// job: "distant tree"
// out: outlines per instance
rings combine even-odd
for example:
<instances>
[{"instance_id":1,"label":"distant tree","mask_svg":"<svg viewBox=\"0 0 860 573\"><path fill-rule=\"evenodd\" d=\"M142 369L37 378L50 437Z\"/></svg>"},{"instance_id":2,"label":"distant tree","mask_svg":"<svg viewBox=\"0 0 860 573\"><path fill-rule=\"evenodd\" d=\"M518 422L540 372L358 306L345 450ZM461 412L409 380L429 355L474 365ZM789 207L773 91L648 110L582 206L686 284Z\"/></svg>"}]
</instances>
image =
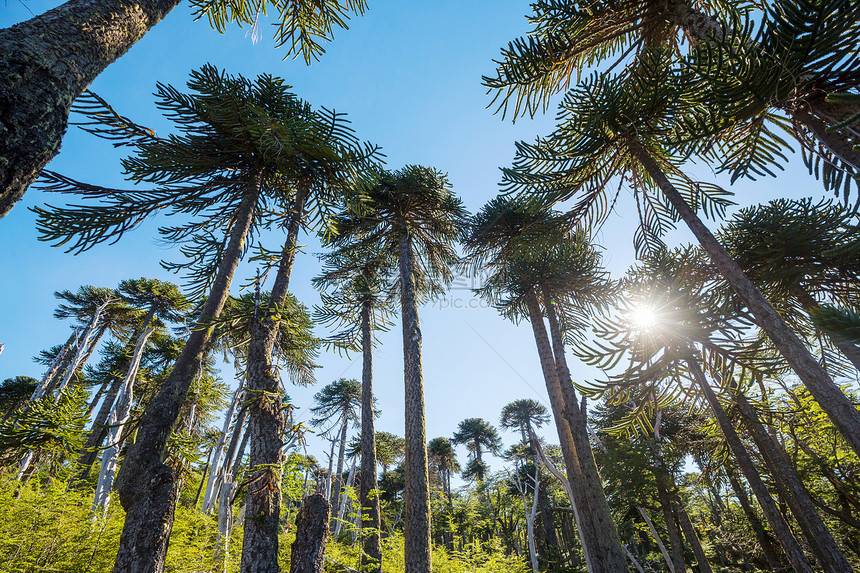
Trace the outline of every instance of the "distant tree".
<instances>
[{"instance_id":1,"label":"distant tree","mask_svg":"<svg viewBox=\"0 0 860 573\"><path fill-rule=\"evenodd\" d=\"M458 430L453 434L452 443L466 445L473 459L467 467L466 471L470 477L474 476L479 482L483 481L487 467L483 460L482 455L484 450L497 454L501 446L501 440L496 429L486 420L479 418L467 418L459 423Z\"/></svg>"}]
</instances>

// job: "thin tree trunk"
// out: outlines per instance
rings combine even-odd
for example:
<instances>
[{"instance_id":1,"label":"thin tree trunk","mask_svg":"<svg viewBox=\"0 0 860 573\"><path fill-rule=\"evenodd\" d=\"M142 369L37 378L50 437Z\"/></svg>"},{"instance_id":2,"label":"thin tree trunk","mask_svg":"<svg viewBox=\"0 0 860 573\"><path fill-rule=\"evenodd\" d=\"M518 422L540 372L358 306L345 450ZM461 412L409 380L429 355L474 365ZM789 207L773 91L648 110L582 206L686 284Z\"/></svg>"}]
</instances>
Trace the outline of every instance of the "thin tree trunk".
<instances>
[{"instance_id":1,"label":"thin tree trunk","mask_svg":"<svg viewBox=\"0 0 860 573\"><path fill-rule=\"evenodd\" d=\"M860 456L860 413L800 340L787 326L780 316L752 283L674 187L654 159L637 140L628 140L629 150L660 188L664 195L685 222L709 256L717 269L753 314L758 325L762 328L853 450Z\"/></svg>"},{"instance_id":2,"label":"thin tree trunk","mask_svg":"<svg viewBox=\"0 0 860 573\"><path fill-rule=\"evenodd\" d=\"M692 549L699 569L701 573L712 573L712 569L700 541L687 512L678 496L676 491L671 492L673 500L673 508L677 516L682 531L687 542Z\"/></svg>"},{"instance_id":3,"label":"thin tree trunk","mask_svg":"<svg viewBox=\"0 0 860 573\"><path fill-rule=\"evenodd\" d=\"M678 569L676 564L670 556L657 530L646 511L642 506L636 506L639 512L645 521L649 528L653 537L654 538L669 569L670 573L675 573L676 571L685 572L685 569Z\"/></svg>"},{"instance_id":4,"label":"thin tree trunk","mask_svg":"<svg viewBox=\"0 0 860 573\"><path fill-rule=\"evenodd\" d=\"M659 467L652 467L652 473L654 473L657 492L668 534L671 551L672 565L675 572L686 572L686 566L683 547L680 530L674 514L672 501L664 473L664 468Z\"/></svg>"},{"instance_id":5,"label":"thin tree trunk","mask_svg":"<svg viewBox=\"0 0 860 573\"><path fill-rule=\"evenodd\" d=\"M201 473L201 480L198 486L194 501L192 504L193 507L196 507L200 499L206 479L208 474L215 473L211 469L211 465L212 455L215 449L211 447L207 454L207 458Z\"/></svg>"},{"instance_id":6,"label":"thin tree trunk","mask_svg":"<svg viewBox=\"0 0 860 573\"><path fill-rule=\"evenodd\" d=\"M413 277L412 245L409 233L405 231L400 240L399 251L401 314L404 357L405 399L405 487L404 498L405 514L404 527L405 549L405 573L427 573L431 572L430 530L431 522L429 484L423 377L421 357L421 335Z\"/></svg>"},{"instance_id":7,"label":"thin tree trunk","mask_svg":"<svg viewBox=\"0 0 860 573\"><path fill-rule=\"evenodd\" d=\"M133 356L124 380L121 389L116 405L107 420L108 434L108 446L103 453L101 466L95 492L93 507L93 513L101 506L106 513L110 502L110 494L113 484L115 472L119 456L119 441L130 415L133 398L133 385L136 378L146 343L151 334L155 331L155 327L149 327L140 334L137 341Z\"/></svg>"},{"instance_id":8,"label":"thin tree trunk","mask_svg":"<svg viewBox=\"0 0 860 573\"><path fill-rule=\"evenodd\" d=\"M622 545L607 502L600 477L590 444L585 407L580 408L573 386L565 355L563 339L553 303L544 292L544 306L548 319L558 378L565 404L564 412L571 430L583 481L583 487L587 494L587 502L597 537L598 549L606 567L612 571L619 571L626 567Z\"/></svg>"},{"instance_id":9,"label":"thin tree trunk","mask_svg":"<svg viewBox=\"0 0 860 573\"><path fill-rule=\"evenodd\" d=\"M92 351L92 347L98 342L97 337L93 337L93 332L97 325L103 312L114 300L108 300L99 305L96 309L91 319L83 333L78 349L61 382L57 386L55 400L58 401L64 390L68 385L78 370L84 366L86 360L90 355Z\"/></svg>"},{"instance_id":10,"label":"thin tree trunk","mask_svg":"<svg viewBox=\"0 0 860 573\"><path fill-rule=\"evenodd\" d=\"M792 119L810 131L815 137L820 142L837 157L847 164L852 166L860 171L860 152L855 149L854 145L843 137L837 132L830 132L826 123L811 113L805 105L799 105L789 111Z\"/></svg>"},{"instance_id":11,"label":"thin tree trunk","mask_svg":"<svg viewBox=\"0 0 860 573\"><path fill-rule=\"evenodd\" d=\"M747 494L740 481L731 463L727 462L724 467L731 486L747 518L751 525L768 563L773 571L783 571L785 568L769 534L755 512Z\"/></svg>"},{"instance_id":12,"label":"thin tree trunk","mask_svg":"<svg viewBox=\"0 0 860 573\"><path fill-rule=\"evenodd\" d=\"M244 529L241 566L242 573L278 573L278 539L280 520L283 435L286 423L278 373L271 357L281 327L276 315L285 304L298 244L298 236L304 217L309 187L304 181L298 187L287 230L287 236L268 303L252 324L247 365L247 392L250 397L248 431L250 443L250 472L246 508L246 523Z\"/></svg>"},{"instance_id":13,"label":"thin tree trunk","mask_svg":"<svg viewBox=\"0 0 860 573\"><path fill-rule=\"evenodd\" d=\"M33 392L28 402L39 400L46 393L50 383L59 374L62 364L75 344L76 345L80 339L80 331L73 328L73 332L52 362L42 379Z\"/></svg>"},{"instance_id":14,"label":"thin tree trunk","mask_svg":"<svg viewBox=\"0 0 860 573\"><path fill-rule=\"evenodd\" d=\"M342 495L340 496L338 514L337 519L335 523L334 536L339 537L345 515L346 509L349 502L349 494L348 489L353 485L356 473L356 464L357 460L354 457L347 480L346 485L343 489Z\"/></svg>"},{"instance_id":15,"label":"thin tree trunk","mask_svg":"<svg viewBox=\"0 0 860 573\"><path fill-rule=\"evenodd\" d=\"M565 415L565 402L558 379L557 369L538 300L533 291L526 295L525 300L537 347L544 378L568 476L565 481L570 489L570 499L575 516L575 520L588 571L592 573L603 570L598 561L599 557L591 557L597 546L596 535L590 516L590 512L584 501L581 486L582 477L571 430Z\"/></svg>"},{"instance_id":16,"label":"thin tree trunk","mask_svg":"<svg viewBox=\"0 0 860 573\"><path fill-rule=\"evenodd\" d=\"M765 430L755 410L742 392L734 392L734 398L749 433L761 453L767 467L785 498L809 545L822 567L827 571L839 572L852 570L829 530L818 513L815 505L782 450Z\"/></svg>"},{"instance_id":17,"label":"thin tree trunk","mask_svg":"<svg viewBox=\"0 0 860 573\"><path fill-rule=\"evenodd\" d=\"M336 469L333 478L333 486L329 500L333 508L339 506L337 502L340 496L342 487L342 476L344 468L345 452L347 439L348 421L347 413L344 411L342 414L342 419L340 435L338 446L338 455Z\"/></svg>"},{"instance_id":18,"label":"thin tree trunk","mask_svg":"<svg viewBox=\"0 0 860 573\"><path fill-rule=\"evenodd\" d=\"M706 379L698 363L692 358L687 358L686 363L696 382L700 388L714 415L730 449L740 469L752 489L762 508L768 521L790 562L797 573L812 573L812 569L802 550L762 480L749 454L745 448L718 399Z\"/></svg>"},{"instance_id":19,"label":"thin tree trunk","mask_svg":"<svg viewBox=\"0 0 860 573\"><path fill-rule=\"evenodd\" d=\"M202 308L195 326L167 379L143 413L138 429L136 442L129 448L117 478L117 488L121 503L127 512L113 573L162 573L170 531L172 527L177 477L175 470L164 463L168 441L192 382L199 374L214 328L211 322L220 315L228 295L230 286L252 223L255 209L261 190L261 175L254 175L250 180L247 192L236 212L228 244L224 251L209 295Z\"/></svg>"},{"instance_id":20,"label":"thin tree trunk","mask_svg":"<svg viewBox=\"0 0 860 573\"><path fill-rule=\"evenodd\" d=\"M4 78L4 86L0 93L0 218L6 215L45 166L59 151L62 137L66 130L71 103L105 68L119 58L153 26L178 4L180 0L72 0L29 20L0 31L0 77Z\"/></svg>"},{"instance_id":21,"label":"thin tree trunk","mask_svg":"<svg viewBox=\"0 0 860 573\"><path fill-rule=\"evenodd\" d=\"M362 372L361 448L361 475L359 489L359 497L362 517L361 522L363 545L363 552L361 558L361 570L367 573L381 573L382 550L380 537L381 523L378 495L371 496L371 492L377 489L377 460L376 456L374 398L373 391L373 341L370 322L371 314L371 301L367 300L362 303L361 320L362 350L363 363ZM448 496L450 503L450 490Z\"/></svg>"},{"instance_id":22,"label":"thin tree trunk","mask_svg":"<svg viewBox=\"0 0 860 573\"><path fill-rule=\"evenodd\" d=\"M207 513L211 510L214 505L214 498L216 494L215 487L219 472L219 465L226 442L226 438L236 410L242 398L245 376L240 379L239 385L235 392L230 405L226 413L223 427L220 433L214 450L210 473L203 498L202 512ZM230 460L226 460L228 464Z\"/></svg>"}]
</instances>

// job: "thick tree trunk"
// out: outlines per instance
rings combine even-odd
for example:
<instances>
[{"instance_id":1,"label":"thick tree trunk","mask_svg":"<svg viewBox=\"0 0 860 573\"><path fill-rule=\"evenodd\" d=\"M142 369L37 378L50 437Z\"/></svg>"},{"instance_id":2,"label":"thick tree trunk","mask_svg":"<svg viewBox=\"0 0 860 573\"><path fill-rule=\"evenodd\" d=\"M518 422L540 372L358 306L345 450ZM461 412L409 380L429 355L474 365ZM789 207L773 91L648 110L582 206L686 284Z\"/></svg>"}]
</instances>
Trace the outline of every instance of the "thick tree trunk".
<instances>
[{"instance_id":1,"label":"thick tree trunk","mask_svg":"<svg viewBox=\"0 0 860 573\"><path fill-rule=\"evenodd\" d=\"M362 517L361 522L363 545L362 560L360 570L368 573L381 573L382 550L380 537L381 523L379 501L376 495L371 496L371 491L377 489L377 470L373 384L373 341L370 322L372 309L371 300L362 302L361 321L362 351L363 362L362 373L361 447L361 473L359 489L359 497Z\"/></svg>"},{"instance_id":2,"label":"thick tree trunk","mask_svg":"<svg viewBox=\"0 0 860 573\"><path fill-rule=\"evenodd\" d=\"M638 141L628 140L629 151L642 165L693 233L717 269L753 314L758 325L768 336L854 451L860 456L860 413L795 334L788 327L771 305L752 283L674 187L653 158Z\"/></svg>"},{"instance_id":3,"label":"thick tree trunk","mask_svg":"<svg viewBox=\"0 0 860 573\"><path fill-rule=\"evenodd\" d=\"M46 164L57 154L66 128L72 102L105 68L119 58L153 26L178 4L180 0L70 0L63 5L10 28L0 30L0 76L5 80L0 94L0 218L7 214Z\"/></svg>"},{"instance_id":4,"label":"thick tree trunk","mask_svg":"<svg viewBox=\"0 0 860 573\"><path fill-rule=\"evenodd\" d=\"M847 572L852 570L828 528L822 520L811 498L790 464L780 446L776 444L764 428L758 415L743 393L737 391L734 396L736 404L744 419L748 432L761 453L767 467L785 498L809 545L821 565L826 571Z\"/></svg>"},{"instance_id":5,"label":"thick tree trunk","mask_svg":"<svg viewBox=\"0 0 860 573\"><path fill-rule=\"evenodd\" d=\"M106 512L110 501L110 494L113 484L115 472L119 456L119 446L120 438L130 415L133 398L133 385L136 378L146 343L155 328L149 327L141 333L137 340L136 346L118 398L116 404L107 421L108 433L107 432L108 446L103 453L101 466L95 492L93 507L94 513L100 506Z\"/></svg>"},{"instance_id":6,"label":"thick tree trunk","mask_svg":"<svg viewBox=\"0 0 860 573\"><path fill-rule=\"evenodd\" d=\"M824 328L820 329L826 334L834 345L853 365L860 373L860 347L837 333ZM798 301L806 312L818 310L821 308L818 302L801 286L797 286L794 291Z\"/></svg>"},{"instance_id":7,"label":"thick tree trunk","mask_svg":"<svg viewBox=\"0 0 860 573\"><path fill-rule=\"evenodd\" d=\"M583 482L583 488L587 495L587 501L597 538L599 552L607 570L622 570L626 565L623 548L607 502L589 439L584 401L581 409L573 386L566 359L562 334L555 311L554 304L546 293L544 293L544 306L549 324L558 378L565 405L564 413L570 427Z\"/></svg>"},{"instance_id":8,"label":"thick tree trunk","mask_svg":"<svg viewBox=\"0 0 860 573\"><path fill-rule=\"evenodd\" d=\"M812 573L812 569L801 548L762 480L750 456L731 423L727 415L697 362L692 358L688 358L686 362L713 413L739 468L750 485L763 510L768 521L796 573Z\"/></svg>"},{"instance_id":9,"label":"thick tree trunk","mask_svg":"<svg viewBox=\"0 0 860 573\"><path fill-rule=\"evenodd\" d=\"M172 526L177 478L174 469L164 464L168 440L175 425L191 384L201 370L204 357L210 342L213 328L211 321L219 316L229 293L229 288L244 247L261 189L259 175L251 178L248 191L237 210L227 246L224 251L209 296L203 306L195 326L167 379L143 413L137 433L137 440L129 449L117 477L117 488L121 503L127 512L113 573L160 573L163 569L170 530Z\"/></svg>"},{"instance_id":10,"label":"thick tree trunk","mask_svg":"<svg viewBox=\"0 0 860 573\"><path fill-rule=\"evenodd\" d=\"M721 25L711 16L693 8L686 0L669 0L666 4L666 19L673 24L683 30L690 41L694 44L702 41L713 40L719 40L723 38L724 32Z\"/></svg>"},{"instance_id":11,"label":"thick tree trunk","mask_svg":"<svg viewBox=\"0 0 860 573\"><path fill-rule=\"evenodd\" d=\"M589 573L603 571L599 563L600 556L592 556L592 552L596 550L597 544L595 531L582 487L583 480L570 427L565 414L565 402L558 379L558 373L537 296L531 291L525 299L549 398L567 472L567 482L571 490L571 501L575 516L575 521L582 546L586 563Z\"/></svg>"},{"instance_id":12,"label":"thick tree trunk","mask_svg":"<svg viewBox=\"0 0 860 573\"><path fill-rule=\"evenodd\" d=\"M285 304L298 244L298 236L304 217L309 187L302 182L298 188L288 226L286 240L268 303L265 308L260 308L259 319L253 322L248 354L248 370L247 393L250 398L248 432L250 444L250 474L246 507L246 522L244 530L241 565L242 573L278 573L278 539L280 519L283 434L285 430L283 399L278 373L272 359L273 350L280 328L277 312Z\"/></svg>"},{"instance_id":13,"label":"thick tree trunk","mask_svg":"<svg viewBox=\"0 0 860 573\"><path fill-rule=\"evenodd\" d=\"M724 465L724 467L731 486L746 516L752 527L760 546L771 569L777 572L781 572L787 569L783 564L771 537L755 512L747 494L740 481L730 461Z\"/></svg>"},{"instance_id":14,"label":"thick tree trunk","mask_svg":"<svg viewBox=\"0 0 860 573\"><path fill-rule=\"evenodd\" d=\"M412 242L408 232L404 232L399 244L399 260L401 312L404 359L405 405L405 487L404 500L405 512L404 527L405 549L405 573L427 573L431 572L430 502L423 377L421 351L421 335L413 277Z\"/></svg>"},{"instance_id":15,"label":"thick tree trunk","mask_svg":"<svg viewBox=\"0 0 860 573\"><path fill-rule=\"evenodd\" d=\"M291 549L291 558L290 573L323 573L324 568L325 552L329 531L328 525L330 512L330 505L325 497L318 493L306 498L296 518L296 537Z\"/></svg>"}]
</instances>

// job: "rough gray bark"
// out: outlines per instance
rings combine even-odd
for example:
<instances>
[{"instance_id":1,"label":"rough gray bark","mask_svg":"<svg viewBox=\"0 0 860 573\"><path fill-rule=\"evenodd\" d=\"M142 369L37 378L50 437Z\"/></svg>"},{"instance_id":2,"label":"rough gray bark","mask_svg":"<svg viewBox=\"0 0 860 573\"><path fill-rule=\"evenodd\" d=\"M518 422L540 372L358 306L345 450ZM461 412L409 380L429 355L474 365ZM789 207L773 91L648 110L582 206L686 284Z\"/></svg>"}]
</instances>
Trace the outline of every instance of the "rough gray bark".
<instances>
[{"instance_id":1,"label":"rough gray bark","mask_svg":"<svg viewBox=\"0 0 860 573\"><path fill-rule=\"evenodd\" d=\"M117 489L120 501L127 512L113 573L159 573L163 570L170 530L172 526L177 478L175 470L164 463L168 439L175 425L191 384L199 373L212 335L211 321L221 313L252 222L256 205L261 189L259 177L252 177L248 191L236 212L229 240L221 259L212 287L194 328L167 379L143 413L138 429L136 442L129 448L117 477Z\"/></svg>"},{"instance_id":2,"label":"rough gray bark","mask_svg":"<svg viewBox=\"0 0 860 573\"><path fill-rule=\"evenodd\" d=\"M405 401L405 482L404 505L405 573L429 573L431 569L431 550L429 477L422 364L421 359L421 335L413 277L412 243L408 232L404 232L399 244L399 258L401 314L404 358Z\"/></svg>"},{"instance_id":3,"label":"rough gray bark","mask_svg":"<svg viewBox=\"0 0 860 573\"><path fill-rule=\"evenodd\" d=\"M202 511L207 514L215 504L215 496L217 495L216 486L219 475L221 457L226 442L226 438L236 410L242 398L244 383L244 375L240 380L239 386L235 392L230 405L226 413L223 427L220 433L213 453L213 457L211 463L211 469L203 498ZM229 464L230 460L226 458L225 463Z\"/></svg>"},{"instance_id":4,"label":"rough gray bark","mask_svg":"<svg viewBox=\"0 0 860 573\"><path fill-rule=\"evenodd\" d=\"M669 180L654 159L638 141L629 139L627 144L630 152L660 188L664 196L672 205L693 233L717 269L752 313L758 326L765 332L831 421L854 451L860 455L860 413L800 340L788 327L780 316L690 207Z\"/></svg>"},{"instance_id":5,"label":"rough gray bark","mask_svg":"<svg viewBox=\"0 0 860 573\"><path fill-rule=\"evenodd\" d=\"M564 413L570 427L580 468L583 489L586 493L588 505L598 545L595 549L599 552L601 562L607 571L621 571L626 565L623 549L603 488L589 439L585 409L580 407L572 382L565 355L563 339L553 303L545 292L544 297L544 306L549 325L558 378L565 405Z\"/></svg>"},{"instance_id":6,"label":"rough gray bark","mask_svg":"<svg viewBox=\"0 0 860 573\"><path fill-rule=\"evenodd\" d=\"M813 570L784 518L761 478L755 465L714 392L711 388L698 363L692 358L687 358L686 364L710 407L739 468L750 485L773 531L794 569L798 573L812 573Z\"/></svg>"},{"instance_id":7,"label":"rough gray bark","mask_svg":"<svg viewBox=\"0 0 860 573\"><path fill-rule=\"evenodd\" d=\"M6 215L45 166L58 152L66 129L72 101L109 65L119 58L153 26L178 4L180 0L71 0L62 5L22 23L0 31L0 76L5 80L0 94L0 218Z\"/></svg>"},{"instance_id":8,"label":"rough gray bark","mask_svg":"<svg viewBox=\"0 0 860 573\"><path fill-rule=\"evenodd\" d=\"M361 320L362 352L363 363L362 372L361 446L361 474L359 488L359 499L362 514L361 523L363 543L363 551L360 569L368 573L381 573L381 565L382 553L380 536L381 524L379 501L377 496L371 496L371 491L377 489L377 466L374 418L373 393L373 341L370 322L371 314L371 300L362 302Z\"/></svg>"},{"instance_id":9,"label":"rough gray bark","mask_svg":"<svg viewBox=\"0 0 860 573\"><path fill-rule=\"evenodd\" d=\"M666 14L667 20L682 29L693 44L712 39L722 39L724 32L721 25L711 16L693 8L689 3L683 0L669 0L666 5Z\"/></svg>"},{"instance_id":10,"label":"rough gray bark","mask_svg":"<svg viewBox=\"0 0 860 573\"><path fill-rule=\"evenodd\" d=\"M764 427L758 415L743 393L737 391L734 396L736 405L744 419L744 425L761 453L767 467L785 498L809 545L822 567L827 571L851 571L851 568L832 535L820 516L809 494L793 469L781 448L773 440Z\"/></svg>"},{"instance_id":11,"label":"rough gray bark","mask_svg":"<svg viewBox=\"0 0 860 573\"><path fill-rule=\"evenodd\" d=\"M773 543L772 539L754 510L748 496L739 479L730 462L723 465L731 486L745 514L753 529L760 546L771 569L778 572L785 571L787 568L783 565L778 552Z\"/></svg>"},{"instance_id":12,"label":"rough gray bark","mask_svg":"<svg viewBox=\"0 0 860 573\"><path fill-rule=\"evenodd\" d=\"M597 545L595 532L582 488L582 478L573 438L565 413L565 402L559 382L555 361L537 296L531 291L525 298L544 378L568 476L566 480L571 489L570 498L574 512L577 529L589 573L603 570L596 561L599 557L593 558L592 553Z\"/></svg>"},{"instance_id":13,"label":"rough gray bark","mask_svg":"<svg viewBox=\"0 0 860 573\"><path fill-rule=\"evenodd\" d=\"M328 501L323 495L316 493L306 498L296 518L296 538L291 548L290 573L323 573L324 567L325 551L329 533L328 525L331 506Z\"/></svg>"},{"instance_id":14,"label":"rough gray bark","mask_svg":"<svg viewBox=\"0 0 860 573\"><path fill-rule=\"evenodd\" d=\"M280 327L276 311L284 306L297 250L298 236L304 217L308 188L303 182L298 188L287 230L287 235L268 303L265 308L260 307L259 318L252 323L247 364L247 393L250 398L248 432L250 447L249 477L241 563L242 573L278 573L278 537L280 520L283 435L286 429L283 400L277 368L273 363L272 354Z\"/></svg>"}]
</instances>

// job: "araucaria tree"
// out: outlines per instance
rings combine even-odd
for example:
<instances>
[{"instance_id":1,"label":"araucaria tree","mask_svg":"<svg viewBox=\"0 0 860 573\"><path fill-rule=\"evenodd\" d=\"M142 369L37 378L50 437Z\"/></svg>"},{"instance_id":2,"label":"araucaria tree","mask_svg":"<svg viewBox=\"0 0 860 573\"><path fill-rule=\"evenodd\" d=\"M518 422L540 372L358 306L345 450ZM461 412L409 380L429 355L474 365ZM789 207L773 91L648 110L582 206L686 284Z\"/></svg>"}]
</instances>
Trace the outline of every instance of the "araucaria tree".
<instances>
[{"instance_id":1,"label":"araucaria tree","mask_svg":"<svg viewBox=\"0 0 860 573\"><path fill-rule=\"evenodd\" d=\"M37 177L41 169L58 153L73 103L103 70L119 58L179 4L180 0L99 0L71 0L27 21L0 31L0 76L5 87L0 95L0 218L7 214ZM319 41L331 38L334 27L345 27L350 14L362 14L368 6L364 0L314 0L284 1L217 0L212 2L194 0L193 4L196 17L206 17L215 29L223 31L228 23L254 25L260 14L271 8L281 16L274 36L279 45L288 45L290 54L302 54L308 64L324 51Z\"/></svg>"},{"instance_id":2,"label":"araucaria tree","mask_svg":"<svg viewBox=\"0 0 860 573\"><path fill-rule=\"evenodd\" d=\"M85 199L85 205L37 208L41 238L59 244L72 243L70 250L81 251L107 240L115 240L157 211L197 216L179 225L160 229L166 241L182 244L182 251L190 260L167 267L188 272L191 296L204 298L190 335L168 378L142 416L135 444L130 447L118 475L118 494L127 516L114 571L162 571L175 501L176 470L164 463L167 442L192 381L196 377L212 336L213 322L222 311L238 263L260 225L289 223L292 243L284 250L293 255L300 219L290 216L295 207L295 177L320 154L332 162L368 155L357 144L338 113L315 110L291 93L281 80L265 75L253 80L231 76L208 65L192 73L188 86L192 93L185 94L169 85L158 85L157 103L175 122L180 133L161 138L116 113L104 102L93 95L84 111L93 123L88 128L98 135L132 147L134 154L122 162L130 181L157 185L152 191L125 191L88 185L54 173L45 174L46 189ZM267 309L260 314L274 325L278 315ZM287 296L284 279L277 284L279 300ZM267 331L268 358L275 338L270 327Z\"/></svg>"},{"instance_id":3,"label":"araucaria tree","mask_svg":"<svg viewBox=\"0 0 860 573\"><path fill-rule=\"evenodd\" d=\"M405 389L406 445L405 478L405 564L407 573L426 573L430 571L430 503L424 403L424 384L421 360L421 333L418 317L418 304L428 295L439 293L452 278L451 266L458 261L454 246L465 223L467 214L459 199L453 194L445 176L435 169L418 166L408 166L398 171L381 173L378 182L363 190L366 199L360 210L337 221L336 231L340 239L354 241L363 249L398 253L399 276L398 285L403 335Z\"/></svg>"},{"instance_id":4,"label":"araucaria tree","mask_svg":"<svg viewBox=\"0 0 860 573\"><path fill-rule=\"evenodd\" d=\"M501 440L496 429L488 422L480 418L467 418L459 423L458 429L452 437L452 443L466 445L473 460L467 466L463 475L468 479L474 478L479 482L483 482L488 468L482 457L484 450L497 454L501 446Z\"/></svg>"}]
</instances>

